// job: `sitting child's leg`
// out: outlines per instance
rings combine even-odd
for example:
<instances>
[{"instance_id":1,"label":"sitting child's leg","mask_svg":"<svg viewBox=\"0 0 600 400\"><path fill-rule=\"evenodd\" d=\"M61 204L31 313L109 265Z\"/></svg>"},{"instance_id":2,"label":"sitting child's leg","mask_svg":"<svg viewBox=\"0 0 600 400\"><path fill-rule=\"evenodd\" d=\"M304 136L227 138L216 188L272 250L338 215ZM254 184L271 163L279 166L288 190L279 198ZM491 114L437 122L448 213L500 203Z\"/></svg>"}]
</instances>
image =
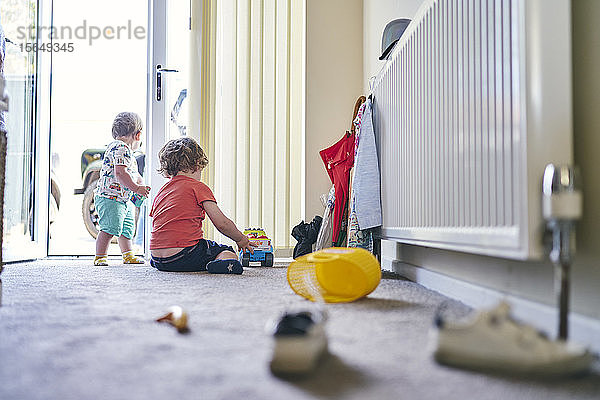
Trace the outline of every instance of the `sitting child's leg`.
<instances>
[{"instance_id":1,"label":"sitting child's leg","mask_svg":"<svg viewBox=\"0 0 600 400\"><path fill-rule=\"evenodd\" d=\"M223 251L216 256L215 260L234 259L238 259L238 255L233 252L228 250L224 250L226 251Z\"/></svg>"},{"instance_id":2,"label":"sitting child's leg","mask_svg":"<svg viewBox=\"0 0 600 400\"><path fill-rule=\"evenodd\" d=\"M217 259L212 261L207 264L206 268L209 273L218 274L243 274L243 268L240 262L236 259Z\"/></svg>"},{"instance_id":3,"label":"sitting child's leg","mask_svg":"<svg viewBox=\"0 0 600 400\"><path fill-rule=\"evenodd\" d=\"M210 241L207 241L209 250L207 251L209 252L213 251L218 253L214 259L214 260L207 263L206 268L209 273L220 274L243 274L243 268L236 254L231 247L220 245Z\"/></svg>"}]
</instances>

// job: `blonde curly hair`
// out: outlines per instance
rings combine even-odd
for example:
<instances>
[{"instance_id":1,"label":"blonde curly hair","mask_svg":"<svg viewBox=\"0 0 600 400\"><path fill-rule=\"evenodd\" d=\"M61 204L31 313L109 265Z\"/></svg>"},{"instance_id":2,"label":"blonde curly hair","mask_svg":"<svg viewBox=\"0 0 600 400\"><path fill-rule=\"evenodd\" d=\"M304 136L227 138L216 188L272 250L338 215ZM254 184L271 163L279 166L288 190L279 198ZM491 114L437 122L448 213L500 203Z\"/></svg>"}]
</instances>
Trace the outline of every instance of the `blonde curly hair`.
<instances>
[{"instance_id":1,"label":"blonde curly hair","mask_svg":"<svg viewBox=\"0 0 600 400\"><path fill-rule=\"evenodd\" d=\"M208 164L208 159L202 148L194 139L187 137L169 140L161 149L158 154L160 164L159 173L166 177L172 177L176 176L178 172L187 172L191 173L205 168Z\"/></svg>"}]
</instances>

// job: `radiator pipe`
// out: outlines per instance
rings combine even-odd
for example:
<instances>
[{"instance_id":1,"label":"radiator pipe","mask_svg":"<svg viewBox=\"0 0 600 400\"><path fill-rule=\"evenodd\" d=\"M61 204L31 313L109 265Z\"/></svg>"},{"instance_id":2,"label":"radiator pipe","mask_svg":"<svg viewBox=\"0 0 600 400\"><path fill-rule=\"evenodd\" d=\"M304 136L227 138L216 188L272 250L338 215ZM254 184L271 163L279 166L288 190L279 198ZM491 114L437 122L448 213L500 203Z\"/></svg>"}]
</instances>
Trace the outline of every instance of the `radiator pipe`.
<instances>
[{"instance_id":1,"label":"radiator pipe","mask_svg":"<svg viewBox=\"0 0 600 400\"><path fill-rule=\"evenodd\" d=\"M543 195L542 211L547 224L547 229L552 233L552 245L549 257L554 266L555 274L555 290L558 302L559 313L558 324L558 339L567 340L568 336L569 303L570 287L570 273L574 251L575 223L582 215L582 195L579 186L578 172L576 167L564 165L560 166L550 164L545 167L542 187Z\"/></svg>"},{"instance_id":2,"label":"radiator pipe","mask_svg":"<svg viewBox=\"0 0 600 400\"><path fill-rule=\"evenodd\" d=\"M571 250L572 232L574 227L574 223L570 221L562 221L552 228L552 249L550 252L550 259L554 265L554 272L555 292L557 297L559 309L558 332L558 338L564 340L568 338L569 303L570 295L570 276L572 255Z\"/></svg>"}]
</instances>

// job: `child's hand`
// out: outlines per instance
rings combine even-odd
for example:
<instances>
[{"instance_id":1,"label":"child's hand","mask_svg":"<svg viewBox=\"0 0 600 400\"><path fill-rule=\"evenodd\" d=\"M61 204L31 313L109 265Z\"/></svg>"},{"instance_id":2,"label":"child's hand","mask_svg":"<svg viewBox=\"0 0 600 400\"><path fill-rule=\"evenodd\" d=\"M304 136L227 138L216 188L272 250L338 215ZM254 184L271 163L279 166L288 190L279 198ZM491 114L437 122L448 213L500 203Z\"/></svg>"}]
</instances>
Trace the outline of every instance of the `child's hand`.
<instances>
[{"instance_id":1,"label":"child's hand","mask_svg":"<svg viewBox=\"0 0 600 400\"><path fill-rule=\"evenodd\" d=\"M244 237L238 241L236 243L238 247L239 251L245 252L248 251L253 254L253 248L258 246L257 244L249 241L248 237L244 235Z\"/></svg>"},{"instance_id":2,"label":"child's hand","mask_svg":"<svg viewBox=\"0 0 600 400\"><path fill-rule=\"evenodd\" d=\"M136 193L145 197L148 197L149 193L151 189L150 186L148 186L138 185L137 190L135 190Z\"/></svg>"}]
</instances>

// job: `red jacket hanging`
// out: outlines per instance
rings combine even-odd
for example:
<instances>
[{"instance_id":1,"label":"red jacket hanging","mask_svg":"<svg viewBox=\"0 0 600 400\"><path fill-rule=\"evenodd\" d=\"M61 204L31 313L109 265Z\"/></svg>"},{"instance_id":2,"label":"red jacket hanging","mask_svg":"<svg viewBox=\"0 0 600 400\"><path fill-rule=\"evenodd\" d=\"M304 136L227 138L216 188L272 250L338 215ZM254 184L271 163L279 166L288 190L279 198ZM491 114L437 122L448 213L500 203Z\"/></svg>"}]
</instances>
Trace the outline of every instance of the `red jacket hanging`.
<instances>
[{"instance_id":1,"label":"red jacket hanging","mask_svg":"<svg viewBox=\"0 0 600 400\"><path fill-rule=\"evenodd\" d=\"M331 180L335 187L335 200L333 220L333 232L332 239L335 243L339 234L345 207L349 196L349 172L354 164L355 134L348 132L336 143L330 147L319 152Z\"/></svg>"}]
</instances>

